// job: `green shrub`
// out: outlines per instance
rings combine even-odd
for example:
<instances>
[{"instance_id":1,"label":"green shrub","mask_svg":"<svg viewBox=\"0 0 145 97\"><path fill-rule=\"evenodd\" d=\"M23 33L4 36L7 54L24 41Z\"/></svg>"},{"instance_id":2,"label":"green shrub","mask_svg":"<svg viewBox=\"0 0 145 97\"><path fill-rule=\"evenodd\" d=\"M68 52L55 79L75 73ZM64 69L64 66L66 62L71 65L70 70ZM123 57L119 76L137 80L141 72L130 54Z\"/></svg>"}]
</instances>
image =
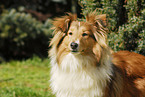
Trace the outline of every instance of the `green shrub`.
<instances>
[{"instance_id":1,"label":"green shrub","mask_svg":"<svg viewBox=\"0 0 145 97\"><path fill-rule=\"evenodd\" d=\"M40 56L47 56L48 44L49 39L51 36L50 32L52 31L49 29L51 25L49 18L45 23L40 23L42 22L38 21L29 14L23 12L24 8L22 7L20 7L17 11L16 9L4 10L3 12L0 16L0 56L2 56L7 59L8 58L16 58L29 57L33 55L34 54L36 54Z\"/></svg>"},{"instance_id":2,"label":"green shrub","mask_svg":"<svg viewBox=\"0 0 145 97\"><path fill-rule=\"evenodd\" d=\"M122 0L79 0L83 6L83 8L82 10L84 15L89 12L92 11L96 10L98 14L107 14L108 28L110 31L110 33L108 33L108 41L110 46L114 51L123 50L127 50L132 51L145 55L145 9L143 9L144 5L145 5L145 1L141 0L128 0L130 1Z\"/></svg>"}]
</instances>

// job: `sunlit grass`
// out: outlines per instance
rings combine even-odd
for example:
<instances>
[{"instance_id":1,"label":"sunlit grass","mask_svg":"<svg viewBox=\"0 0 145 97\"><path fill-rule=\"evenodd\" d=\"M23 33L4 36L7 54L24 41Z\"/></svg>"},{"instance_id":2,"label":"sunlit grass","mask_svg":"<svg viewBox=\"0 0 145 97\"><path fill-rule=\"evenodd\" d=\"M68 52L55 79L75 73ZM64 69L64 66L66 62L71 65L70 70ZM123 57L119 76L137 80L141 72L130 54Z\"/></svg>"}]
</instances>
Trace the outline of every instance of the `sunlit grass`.
<instances>
[{"instance_id":1,"label":"sunlit grass","mask_svg":"<svg viewBox=\"0 0 145 97\"><path fill-rule=\"evenodd\" d=\"M45 59L43 60L37 57L34 57L34 58L22 61L11 61L7 63L4 63L0 64L0 97L54 97L51 93L51 91L49 85L50 84L49 81L50 76L49 73L50 70L49 65L49 59Z\"/></svg>"}]
</instances>

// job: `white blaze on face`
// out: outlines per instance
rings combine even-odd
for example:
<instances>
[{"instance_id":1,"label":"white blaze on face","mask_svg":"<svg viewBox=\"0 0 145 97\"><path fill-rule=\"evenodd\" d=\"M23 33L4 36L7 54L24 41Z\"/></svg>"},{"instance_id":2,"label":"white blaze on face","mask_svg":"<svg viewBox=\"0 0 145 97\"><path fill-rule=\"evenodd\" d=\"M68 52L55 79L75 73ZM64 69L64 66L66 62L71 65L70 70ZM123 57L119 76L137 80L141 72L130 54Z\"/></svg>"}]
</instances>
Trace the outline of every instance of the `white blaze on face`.
<instances>
[{"instance_id":1,"label":"white blaze on face","mask_svg":"<svg viewBox=\"0 0 145 97\"><path fill-rule=\"evenodd\" d=\"M78 23L79 25L80 28L80 22Z\"/></svg>"},{"instance_id":2,"label":"white blaze on face","mask_svg":"<svg viewBox=\"0 0 145 97\"><path fill-rule=\"evenodd\" d=\"M79 49L79 46L80 42L78 38L75 42L75 43L79 44L78 45L77 49Z\"/></svg>"}]
</instances>

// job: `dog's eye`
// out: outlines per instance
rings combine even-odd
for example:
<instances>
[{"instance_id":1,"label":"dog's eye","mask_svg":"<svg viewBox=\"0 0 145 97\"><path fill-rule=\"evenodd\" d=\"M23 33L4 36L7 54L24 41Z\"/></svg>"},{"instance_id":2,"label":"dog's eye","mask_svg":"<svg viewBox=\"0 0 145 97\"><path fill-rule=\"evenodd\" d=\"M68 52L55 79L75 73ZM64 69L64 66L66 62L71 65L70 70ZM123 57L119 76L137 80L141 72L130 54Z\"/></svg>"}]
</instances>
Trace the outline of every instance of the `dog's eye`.
<instances>
[{"instance_id":1,"label":"dog's eye","mask_svg":"<svg viewBox=\"0 0 145 97\"><path fill-rule=\"evenodd\" d=\"M69 32L69 35L72 35L72 32Z\"/></svg>"},{"instance_id":2,"label":"dog's eye","mask_svg":"<svg viewBox=\"0 0 145 97\"><path fill-rule=\"evenodd\" d=\"M88 34L87 33L83 33L82 36L85 37L83 36L88 36Z\"/></svg>"}]
</instances>

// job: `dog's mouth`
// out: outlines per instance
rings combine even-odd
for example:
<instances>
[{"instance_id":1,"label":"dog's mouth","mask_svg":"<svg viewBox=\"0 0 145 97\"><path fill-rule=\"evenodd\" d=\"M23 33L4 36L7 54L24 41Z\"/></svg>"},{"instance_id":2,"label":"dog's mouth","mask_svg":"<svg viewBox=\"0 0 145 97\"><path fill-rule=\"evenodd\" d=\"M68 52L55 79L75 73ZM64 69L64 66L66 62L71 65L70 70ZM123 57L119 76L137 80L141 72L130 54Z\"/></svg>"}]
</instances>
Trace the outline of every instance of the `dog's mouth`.
<instances>
[{"instance_id":1,"label":"dog's mouth","mask_svg":"<svg viewBox=\"0 0 145 97\"><path fill-rule=\"evenodd\" d=\"M75 53L80 52L76 49L72 49L71 52Z\"/></svg>"},{"instance_id":2,"label":"dog's mouth","mask_svg":"<svg viewBox=\"0 0 145 97\"><path fill-rule=\"evenodd\" d=\"M80 51L76 49L71 50L72 53L82 53L86 50L82 50Z\"/></svg>"}]
</instances>

